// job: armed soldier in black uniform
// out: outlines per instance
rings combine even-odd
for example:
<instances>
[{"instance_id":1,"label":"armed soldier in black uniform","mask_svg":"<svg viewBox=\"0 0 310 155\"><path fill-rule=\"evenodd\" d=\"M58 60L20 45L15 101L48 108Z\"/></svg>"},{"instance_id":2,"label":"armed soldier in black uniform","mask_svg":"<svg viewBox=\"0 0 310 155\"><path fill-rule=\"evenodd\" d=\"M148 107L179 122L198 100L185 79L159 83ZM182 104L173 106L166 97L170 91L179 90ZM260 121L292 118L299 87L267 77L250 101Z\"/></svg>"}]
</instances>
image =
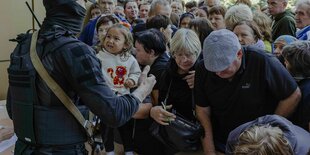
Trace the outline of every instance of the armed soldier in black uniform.
<instances>
[{"instance_id":1,"label":"armed soldier in black uniform","mask_svg":"<svg viewBox=\"0 0 310 155\"><path fill-rule=\"evenodd\" d=\"M85 0L42 0L46 11L46 15L38 35L36 46L36 50L39 57L48 73L65 92L83 115L87 116L89 110L99 117L103 123L109 126L116 127L126 123L129 119L150 105L140 104L143 99L150 93L155 82L154 76L146 77L147 69L142 74L141 83L135 91L131 94L120 96L116 96L105 83L101 70L100 63L96 57L93 49L85 44L77 40L75 36L79 33L85 13ZM18 139L15 146L15 154L33 154L74 155L87 154L84 144L87 140L84 129L75 118L55 95L35 70L29 56L30 44L32 35L27 33L17 37L18 44L11 56L11 63L8 69L9 77L9 86L7 100L7 107L9 115L13 122Z\"/></svg>"}]
</instances>

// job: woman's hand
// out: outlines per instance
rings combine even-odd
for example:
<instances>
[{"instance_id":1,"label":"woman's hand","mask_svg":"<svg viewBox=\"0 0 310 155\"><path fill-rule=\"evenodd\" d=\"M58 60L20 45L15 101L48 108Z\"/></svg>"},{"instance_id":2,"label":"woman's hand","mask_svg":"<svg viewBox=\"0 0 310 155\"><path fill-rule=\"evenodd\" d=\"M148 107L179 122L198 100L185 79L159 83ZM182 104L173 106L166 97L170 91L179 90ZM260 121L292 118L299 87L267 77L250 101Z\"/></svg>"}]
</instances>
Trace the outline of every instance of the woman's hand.
<instances>
[{"instance_id":1,"label":"woman's hand","mask_svg":"<svg viewBox=\"0 0 310 155\"><path fill-rule=\"evenodd\" d=\"M10 127L2 127L1 125L0 130L0 142L1 142L10 138L14 135L14 129Z\"/></svg>"},{"instance_id":2,"label":"woman's hand","mask_svg":"<svg viewBox=\"0 0 310 155\"><path fill-rule=\"evenodd\" d=\"M193 89L194 87L195 72L194 69L193 71L189 71L189 75L186 76L182 79L186 80L186 81L188 84L189 88Z\"/></svg>"},{"instance_id":3,"label":"woman's hand","mask_svg":"<svg viewBox=\"0 0 310 155\"><path fill-rule=\"evenodd\" d=\"M158 123L162 125L169 125L170 120L171 121L174 121L176 117L174 114L167 111L162 108L162 106L154 106L156 107L152 107L150 111L150 116ZM173 106L171 105L165 107L168 109L169 109Z\"/></svg>"}]
</instances>

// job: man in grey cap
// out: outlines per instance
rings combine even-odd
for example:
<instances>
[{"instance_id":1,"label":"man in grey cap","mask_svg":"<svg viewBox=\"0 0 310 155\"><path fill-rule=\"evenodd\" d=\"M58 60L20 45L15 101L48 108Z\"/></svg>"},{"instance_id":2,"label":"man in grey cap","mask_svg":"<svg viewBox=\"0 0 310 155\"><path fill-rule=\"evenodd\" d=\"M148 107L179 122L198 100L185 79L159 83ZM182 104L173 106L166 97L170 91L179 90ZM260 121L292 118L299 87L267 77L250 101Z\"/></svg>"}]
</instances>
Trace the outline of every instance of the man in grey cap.
<instances>
[{"instance_id":1,"label":"man in grey cap","mask_svg":"<svg viewBox=\"0 0 310 155\"><path fill-rule=\"evenodd\" d=\"M203 51L204 60L197 65L195 83L195 99L197 116L204 128L205 132L205 136L203 139L203 147L206 154L215 154L215 152L225 152L225 146L229 132L238 126L246 122L250 121L267 114L276 114L287 117L293 112L301 96L300 91L296 83L289 73L275 57L267 54L262 50L250 46L246 47L241 47L237 37L234 33L223 28L222 30L214 31L208 36L204 42Z\"/></svg>"}]
</instances>

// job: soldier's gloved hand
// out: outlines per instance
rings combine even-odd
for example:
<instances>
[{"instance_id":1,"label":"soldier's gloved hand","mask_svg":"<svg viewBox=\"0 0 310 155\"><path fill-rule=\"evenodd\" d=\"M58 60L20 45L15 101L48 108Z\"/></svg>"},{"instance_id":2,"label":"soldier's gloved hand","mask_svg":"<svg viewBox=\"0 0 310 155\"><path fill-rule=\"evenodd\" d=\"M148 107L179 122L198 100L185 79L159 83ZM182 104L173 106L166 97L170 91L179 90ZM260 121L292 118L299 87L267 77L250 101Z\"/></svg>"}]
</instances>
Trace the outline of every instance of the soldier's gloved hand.
<instances>
[{"instance_id":1,"label":"soldier's gloved hand","mask_svg":"<svg viewBox=\"0 0 310 155\"><path fill-rule=\"evenodd\" d=\"M156 76L151 75L147 76L148 73L150 69L150 66L145 66L145 67L142 72L138 82L138 87L132 94L140 100L141 103L145 98L146 96L150 94L156 82L155 77Z\"/></svg>"}]
</instances>

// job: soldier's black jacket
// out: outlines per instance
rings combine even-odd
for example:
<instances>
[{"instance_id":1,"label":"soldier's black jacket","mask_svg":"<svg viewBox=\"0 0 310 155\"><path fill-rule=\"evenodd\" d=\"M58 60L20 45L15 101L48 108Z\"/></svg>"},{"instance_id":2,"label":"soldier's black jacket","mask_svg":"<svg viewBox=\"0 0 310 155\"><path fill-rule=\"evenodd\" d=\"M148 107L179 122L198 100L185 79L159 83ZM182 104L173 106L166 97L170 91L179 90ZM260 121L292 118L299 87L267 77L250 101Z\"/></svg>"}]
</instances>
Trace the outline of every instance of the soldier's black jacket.
<instances>
[{"instance_id":1,"label":"soldier's black jacket","mask_svg":"<svg viewBox=\"0 0 310 155\"><path fill-rule=\"evenodd\" d=\"M89 110L99 117L103 123L109 126L114 127L120 126L127 122L137 110L140 102L137 98L132 95L116 96L106 84L101 71L100 61L96 58L94 49L79 41L63 44L61 40L67 39L76 40L75 35L76 25L80 25L82 14L79 12L80 8L74 2L70 2L67 6L61 4L61 7L55 7L46 3L57 3L54 1L45 1L44 2L47 12L47 14L40 31L37 43L37 52L44 66L50 75L62 88L84 115ZM71 144L78 143L86 140L84 129L81 126L71 113L67 110L61 102L47 86L43 80L37 75L35 81L35 90L39 102L34 105L34 128L38 143L56 145ZM14 107L13 102L20 94L11 92L9 84L7 100L7 107L9 115L14 121ZM39 139L43 137L44 141ZM77 136L81 138L73 138ZM60 4L64 1L59 1ZM30 42L25 43L30 45ZM55 49L53 47L60 47Z\"/></svg>"}]
</instances>

